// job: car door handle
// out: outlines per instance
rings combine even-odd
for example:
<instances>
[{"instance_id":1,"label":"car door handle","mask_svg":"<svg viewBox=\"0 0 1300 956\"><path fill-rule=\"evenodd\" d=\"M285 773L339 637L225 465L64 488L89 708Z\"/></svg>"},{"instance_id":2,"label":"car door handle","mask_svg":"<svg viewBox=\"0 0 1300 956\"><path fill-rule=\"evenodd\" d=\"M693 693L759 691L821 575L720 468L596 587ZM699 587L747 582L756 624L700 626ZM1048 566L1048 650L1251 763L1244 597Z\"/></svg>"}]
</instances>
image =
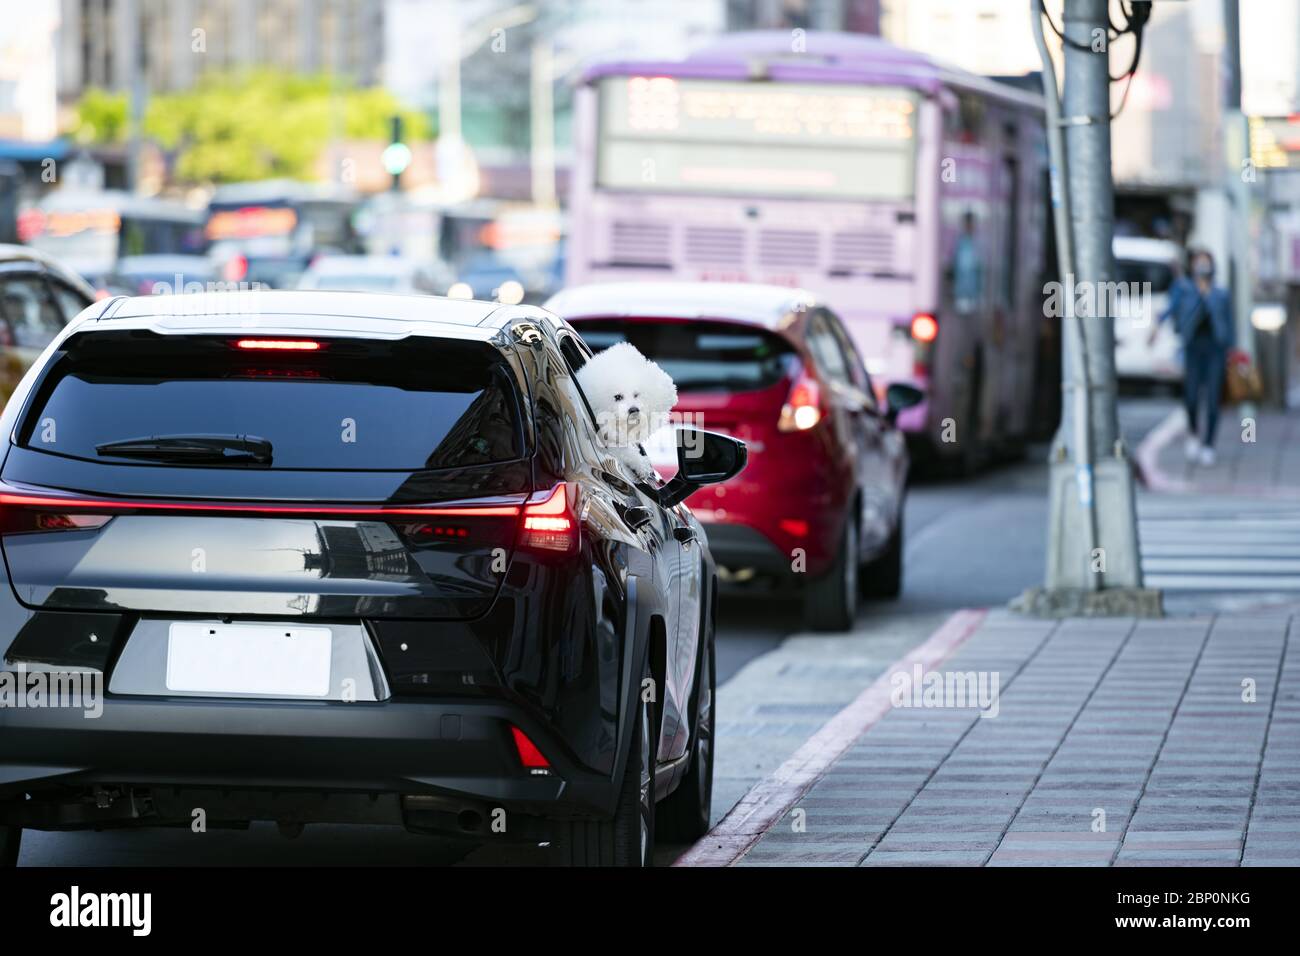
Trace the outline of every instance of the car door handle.
<instances>
[{"instance_id":1,"label":"car door handle","mask_svg":"<svg viewBox=\"0 0 1300 956\"><path fill-rule=\"evenodd\" d=\"M673 531L674 538L679 542L684 543L688 543L695 540L697 536L695 530L688 526L676 526Z\"/></svg>"},{"instance_id":2,"label":"car door handle","mask_svg":"<svg viewBox=\"0 0 1300 956\"><path fill-rule=\"evenodd\" d=\"M624 512L623 516L626 523L634 530L639 530L652 522L654 516L652 512L649 508L641 506L633 506L627 508Z\"/></svg>"}]
</instances>

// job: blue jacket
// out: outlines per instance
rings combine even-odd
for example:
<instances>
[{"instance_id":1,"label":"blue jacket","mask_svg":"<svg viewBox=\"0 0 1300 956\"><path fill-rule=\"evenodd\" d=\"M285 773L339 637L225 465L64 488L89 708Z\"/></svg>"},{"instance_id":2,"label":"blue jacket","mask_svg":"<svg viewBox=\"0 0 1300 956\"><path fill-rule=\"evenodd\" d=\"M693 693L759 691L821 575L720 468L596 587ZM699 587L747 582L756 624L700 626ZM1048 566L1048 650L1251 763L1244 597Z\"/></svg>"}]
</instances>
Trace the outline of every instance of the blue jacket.
<instances>
[{"instance_id":1,"label":"blue jacket","mask_svg":"<svg viewBox=\"0 0 1300 956\"><path fill-rule=\"evenodd\" d=\"M1235 326L1233 318L1231 297L1227 289L1214 285L1203 297L1192 279L1180 276L1170 287L1168 305L1158 319L1160 323L1173 316L1175 329L1183 344L1187 345L1195 330L1193 324L1198 313L1198 304L1203 299L1208 312L1211 333L1216 344L1225 349L1231 348L1235 341Z\"/></svg>"}]
</instances>

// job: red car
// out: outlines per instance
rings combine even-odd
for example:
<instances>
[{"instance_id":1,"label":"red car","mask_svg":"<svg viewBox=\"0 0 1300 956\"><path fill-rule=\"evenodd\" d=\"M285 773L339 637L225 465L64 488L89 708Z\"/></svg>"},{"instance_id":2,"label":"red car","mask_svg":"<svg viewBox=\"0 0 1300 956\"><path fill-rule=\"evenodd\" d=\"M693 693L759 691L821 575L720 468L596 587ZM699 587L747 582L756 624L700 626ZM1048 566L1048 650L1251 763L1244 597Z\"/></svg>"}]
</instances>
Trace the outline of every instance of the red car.
<instances>
[{"instance_id":1,"label":"red car","mask_svg":"<svg viewBox=\"0 0 1300 956\"><path fill-rule=\"evenodd\" d=\"M793 581L802 587L807 625L816 630L848 630L853 624L859 596L896 596L902 587L903 505L909 462L904 438L894 422L897 412L921 400L919 391L901 383L877 394L853 344L837 316L808 293L785 287L724 283L613 283L571 288L553 297L545 306L570 322L595 351L627 339L674 378L680 395L677 410L689 423L746 441L750 465L737 477L694 493L688 503L707 530L710 549L723 575L736 582L761 577Z\"/></svg>"}]
</instances>

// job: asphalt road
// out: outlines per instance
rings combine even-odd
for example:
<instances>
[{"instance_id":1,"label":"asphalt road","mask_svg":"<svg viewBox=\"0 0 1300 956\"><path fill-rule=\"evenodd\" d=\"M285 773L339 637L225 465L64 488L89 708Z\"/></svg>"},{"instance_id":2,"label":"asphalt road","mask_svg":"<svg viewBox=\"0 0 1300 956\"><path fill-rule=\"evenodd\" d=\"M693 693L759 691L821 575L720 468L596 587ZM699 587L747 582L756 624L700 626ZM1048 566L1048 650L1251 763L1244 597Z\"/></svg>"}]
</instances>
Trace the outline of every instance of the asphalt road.
<instances>
[{"instance_id":1,"label":"asphalt road","mask_svg":"<svg viewBox=\"0 0 1300 956\"><path fill-rule=\"evenodd\" d=\"M921 483L912 488L907 501L904 593L899 600L868 605L862 611L852 638L859 647L874 648L882 667L925 638L948 611L963 607L1002 604L1026 587L1040 582L1043 572L1046 471L1039 448L1023 462L991 469L974 480ZM192 834L188 829L25 834L20 865L265 865L450 864L487 865L542 862L537 851L489 847L476 850L410 834L395 828L317 825L292 840L281 837L273 824L255 824L249 829ZM719 637L720 720L727 720L726 703L763 694L761 660L801 630L797 605L775 596L741 592L724 596ZM719 783L714 816L721 816L755 779L793 750L799 740L790 737L760 747L742 771ZM816 639L824 649L834 637ZM665 848L663 858L670 861L675 851ZM719 752L728 744L720 734Z\"/></svg>"}]
</instances>

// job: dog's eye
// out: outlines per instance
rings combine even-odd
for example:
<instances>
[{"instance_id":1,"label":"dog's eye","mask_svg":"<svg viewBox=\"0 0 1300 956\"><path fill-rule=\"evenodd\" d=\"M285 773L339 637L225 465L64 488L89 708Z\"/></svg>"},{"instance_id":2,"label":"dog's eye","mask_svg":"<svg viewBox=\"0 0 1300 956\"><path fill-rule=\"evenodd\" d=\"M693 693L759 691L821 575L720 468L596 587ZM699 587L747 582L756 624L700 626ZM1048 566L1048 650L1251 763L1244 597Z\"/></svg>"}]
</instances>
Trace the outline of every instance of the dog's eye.
<instances>
[{"instance_id":1,"label":"dog's eye","mask_svg":"<svg viewBox=\"0 0 1300 956\"><path fill-rule=\"evenodd\" d=\"M614 401L622 401L624 397L622 393L614 394Z\"/></svg>"},{"instance_id":2,"label":"dog's eye","mask_svg":"<svg viewBox=\"0 0 1300 956\"><path fill-rule=\"evenodd\" d=\"M639 392L634 392L633 395L634 399L635 398L639 397Z\"/></svg>"}]
</instances>

